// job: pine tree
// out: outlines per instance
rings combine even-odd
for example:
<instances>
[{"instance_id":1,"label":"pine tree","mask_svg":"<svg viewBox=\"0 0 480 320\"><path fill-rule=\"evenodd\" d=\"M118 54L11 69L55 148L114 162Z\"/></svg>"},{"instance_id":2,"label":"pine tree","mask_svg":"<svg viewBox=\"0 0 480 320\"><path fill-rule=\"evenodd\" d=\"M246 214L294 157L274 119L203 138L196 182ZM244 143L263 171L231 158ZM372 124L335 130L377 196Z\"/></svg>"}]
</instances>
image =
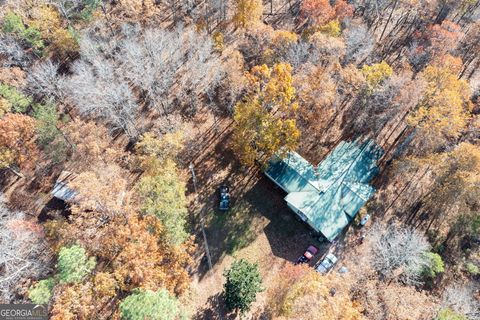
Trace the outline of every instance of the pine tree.
<instances>
[{"instance_id":1,"label":"pine tree","mask_svg":"<svg viewBox=\"0 0 480 320\"><path fill-rule=\"evenodd\" d=\"M252 304L256 299L257 293L263 291L262 284L262 280L258 270L258 266L242 259L234 262L228 270L225 270L224 275L226 278L226 283L224 284L225 298L226 305L229 310L239 310L243 313L249 310Z\"/></svg>"}]
</instances>

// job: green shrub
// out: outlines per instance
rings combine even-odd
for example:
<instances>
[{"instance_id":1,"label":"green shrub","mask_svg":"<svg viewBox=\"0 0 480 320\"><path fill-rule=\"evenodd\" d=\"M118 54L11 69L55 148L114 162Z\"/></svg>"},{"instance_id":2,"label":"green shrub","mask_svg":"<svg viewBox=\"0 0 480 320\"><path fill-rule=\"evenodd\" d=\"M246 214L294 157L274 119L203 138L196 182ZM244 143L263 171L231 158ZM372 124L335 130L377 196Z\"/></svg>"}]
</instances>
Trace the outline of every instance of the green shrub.
<instances>
[{"instance_id":1,"label":"green shrub","mask_svg":"<svg viewBox=\"0 0 480 320\"><path fill-rule=\"evenodd\" d=\"M435 320L467 320L469 319L465 316L461 314L455 312L451 309L449 308L444 308L440 310Z\"/></svg>"},{"instance_id":2,"label":"green shrub","mask_svg":"<svg viewBox=\"0 0 480 320\"><path fill-rule=\"evenodd\" d=\"M185 241L188 235L186 230L187 218L187 204L185 196L185 186L183 181L179 178L178 173L173 163L165 163L162 172L153 176L145 175L140 181L137 187L138 192L142 200L142 205L141 209L142 213L156 216L162 223L165 228L166 233L166 237L169 243L173 245L178 245Z\"/></svg>"},{"instance_id":3,"label":"green shrub","mask_svg":"<svg viewBox=\"0 0 480 320\"><path fill-rule=\"evenodd\" d=\"M480 269L479 267L472 263L467 263L465 266L467 272L472 275L475 276L480 274Z\"/></svg>"},{"instance_id":4,"label":"green shrub","mask_svg":"<svg viewBox=\"0 0 480 320\"><path fill-rule=\"evenodd\" d=\"M23 40L24 40L32 47L38 50L42 50L45 46L43 40L40 38L42 37L41 32L37 29L32 27L28 27L25 31L22 36Z\"/></svg>"},{"instance_id":5,"label":"green shrub","mask_svg":"<svg viewBox=\"0 0 480 320\"><path fill-rule=\"evenodd\" d=\"M55 104L50 104L40 105L38 104L33 106L33 117L38 120L37 123L37 130L39 137L39 143L43 146L47 145L53 141L61 132L57 128L58 117Z\"/></svg>"},{"instance_id":6,"label":"green shrub","mask_svg":"<svg viewBox=\"0 0 480 320\"><path fill-rule=\"evenodd\" d=\"M36 304L48 304L49 301L52 295L52 291L55 285L55 282L53 278L47 278L49 279L42 280L38 282L32 287L30 288L28 292L28 296L31 301Z\"/></svg>"},{"instance_id":7,"label":"green shrub","mask_svg":"<svg viewBox=\"0 0 480 320\"><path fill-rule=\"evenodd\" d=\"M40 50L44 48L44 43L41 36L41 32L37 29L32 27L26 27L23 22L20 16L12 12L8 12L5 16L3 24L3 31L7 33L11 33L15 35L27 43L28 45L37 50Z\"/></svg>"},{"instance_id":8,"label":"green shrub","mask_svg":"<svg viewBox=\"0 0 480 320\"><path fill-rule=\"evenodd\" d=\"M90 21L92 18L94 13L100 6L102 2L102 0L84 0L85 7L84 7L80 13L80 18L85 21Z\"/></svg>"},{"instance_id":9,"label":"green shrub","mask_svg":"<svg viewBox=\"0 0 480 320\"><path fill-rule=\"evenodd\" d=\"M25 32L26 28L24 25L20 16L12 12L8 12L5 16L4 18L3 27L3 31L7 33L12 33L16 34L20 36Z\"/></svg>"},{"instance_id":10,"label":"green shrub","mask_svg":"<svg viewBox=\"0 0 480 320\"><path fill-rule=\"evenodd\" d=\"M25 113L32 102L32 99L22 93L14 87L4 84L0 84L0 96L7 100L13 112Z\"/></svg>"},{"instance_id":11,"label":"green shrub","mask_svg":"<svg viewBox=\"0 0 480 320\"><path fill-rule=\"evenodd\" d=\"M78 283L82 281L94 268L96 264L94 257L88 257L84 248L78 245L73 245L69 247L64 247L60 249L58 260L59 279L60 283Z\"/></svg>"},{"instance_id":12,"label":"green shrub","mask_svg":"<svg viewBox=\"0 0 480 320\"><path fill-rule=\"evenodd\" d=\"M150 290L144 291L138 291L125 298L120 304L120 311L122 319L127 320L141 320L145 319L154 320L172 320L177 319L177 315L179 314L179 304L176 298L170 295L164 288L155 292Z\"/></svg>"},{"instance_id":13,"label":"green shrub","mask_svg":"<svg viewBox=\"0 0 480 320\"><path fill-rule=\"evenodd\" d=\"M63 162L67 157L69 146L62 132L58 128L59 117L57 113L56 106L51 103L43 105L37 104L33 106L33 116L36 120L36 130L38 134L37 142L44 152L53 163Z\"/></svg>"},{"instance_id":14,"label":"green shrub","mask_svg":"<svg viewBox=\"0 0 480 320\"><path fill-rule=\"evenodd\" d=\"M252 304L256 299L257 293L263 291L262 284L262 280L258 270L258 266L242 259L232 263L231 269L225 270L224 275L226 278L226 283L224 284L225 296L225 302L227 307L230 311L239 309L242 313L249 310Z\"/></svg>"},{"instance_id":15,"label":"green shrub","mask_svg":"<svg viewBox=\"0 0 480 320\"><path fill-rule=\"evenodd\" d=\"M433 279L438 274L444 272L444 263L440 255L436 253L430 252L426 252L425 255L427 259L427 267L426 265L423 271L423 275L427 278Z\"/></svg>"}]
</instances>

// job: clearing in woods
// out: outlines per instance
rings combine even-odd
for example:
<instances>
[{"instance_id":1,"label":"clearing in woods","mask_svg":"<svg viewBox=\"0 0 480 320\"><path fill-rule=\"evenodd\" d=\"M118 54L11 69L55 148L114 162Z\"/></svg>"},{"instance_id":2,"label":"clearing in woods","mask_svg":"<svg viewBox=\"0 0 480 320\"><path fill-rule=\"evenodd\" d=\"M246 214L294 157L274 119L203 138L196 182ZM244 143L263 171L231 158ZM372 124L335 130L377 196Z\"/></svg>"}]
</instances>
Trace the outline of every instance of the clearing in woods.
<instances>
[{"instance_id":1,"label":"clearing in woods","mask_svg":"<svg viewBox=\"0 0 480 320\"><path fill-rule=\"evenodd\" d=\"M248 315L251 318L260 318L264 310L261 309L272 279L287 262L294 262L310 243L319 246L321 250L313 260L311 265L318 261L328 249L328 245L317 241L306 224L297 220L283 200L284 192L268 179L256 168L242 168L232 153L227 143L231 134L231 119L222 119L215 123L211 118L197 123L203 123L193 131L190 149L197 150L185 157L184 164L192 163L197 181L198 197L196 201L191 174L189 181L189 196L191 201L192 223L194 227L198 246L193 275L191 290L186 302L195 319L228 319L221 295L224 281L223 272L237 258L242 258L258 263L263 280L265 291L257 296L257 301ZM218 210L218 187L223 184L230 185L232 201L230 210L223 212ZM210 273L205 252L200 220L202 214L205 219L205 230L213 268Z\"/></svg>"}]
</instances>

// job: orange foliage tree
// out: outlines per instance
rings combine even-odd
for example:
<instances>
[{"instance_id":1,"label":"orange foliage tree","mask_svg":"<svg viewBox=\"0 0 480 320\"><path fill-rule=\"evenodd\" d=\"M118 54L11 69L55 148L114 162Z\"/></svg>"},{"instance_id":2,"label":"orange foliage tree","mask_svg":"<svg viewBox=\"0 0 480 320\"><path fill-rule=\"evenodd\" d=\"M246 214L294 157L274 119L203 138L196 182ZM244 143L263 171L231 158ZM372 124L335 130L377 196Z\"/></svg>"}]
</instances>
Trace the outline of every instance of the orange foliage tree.
<instances>
[{"instance_id":1,"label":"orange foliage tree","mask_svg":"<svg viewBox=\"0 0 480 320\"><path fill-rule=\"evenodd\" d=\"M0 119L0 168L11 168L12 165L22 168L32 166L35 162L38 156L38 150L35 141L35 120L28 116L20 114L8 114Z\"/></svg>"},{"instance_id":2,"label":"orange foliage tree","mask_svg":"<svg viewBox=\"0 0 480 320\"><path fill-rule=\"evenodd\" d=\"M47 236L55 248L78 242L101 261L107 261L109 265L100 271L112 275L95 279L96 283L104 288L97 289L106 294L111 291L113 287L117 287L124 291L130 291L136 288L155 290L159 287L167 288L172 293L183 293L189 284L189 277L186 269L192 262L190 254L193 248L191 240L179 246L171 246L168 242L164 228L156 217L152 216L141 217L138 213L125 213L125 217L121 216L114 217L108 224L102 223L101 214L94 212L80 212L72 212L69 222L58 220L53 220L46 225Z\"/></svg>"},{"instance_id":3,"label":"orange foliage tree","mask_svg":"<svg viewBox=\"0 0 480 320\"><path fill-rule=\"evenodd\" d=\"M328 275L322 275L307 266L287 264L278 274L274 282L275 284L268 292L269 306L269 310L276 319L304 319L333 320L364 320L359 304L352 300L349 294L351 283L351 278L341 276L337 273L332 273Z\"/></svg>"},{"instance_id":4,"label":"orange foliage tree","mask_svg":"<svg viewBox=\"0 0 480 320\"><path fill-rule=\"evenodd\" d=\"M353 14L353 6L349 5L345 0L337 0L334 6L331 5L329 0L304 0L301 5L300 12L301 10L301 16L308 19L316 25L324 25L334 19L342 20L347 17L351 17Z\"/></svg>"},{"instance_id":5,"label":"orange foliage tree","mask_svg":"<svg viewBox=\"0 0 480 320\"><path fill-rule=\"evenodd\" d=\"M171 293L183 293L188 286L189 278L186 268L191 262L191 258L189 254L191 243L175 247L170 246L165 239L164 228L156 217L150 216L141 217L137 214L128 214L127 220L118 219L109 225L108 237L104 239L102 250L96 255L111 262L113 273L121 289L129 291L138 288L155 290L159 287L167 288Z\"/></svg>"},{"instance_id":6,"label":"orange foliage tree","mask_svg":"<svg viewBox=\"0 0 480 320\"><path fill-rule=\"evenodd\" d=\"M421 70L426 64L441 57L446 54L454 50L463 36L460 26L450 21L446 20L439 24L429 25L424 32L418 32L414 34L414 39L410 51L409 60L417 70Z\"/></svg>"}]
</instances>

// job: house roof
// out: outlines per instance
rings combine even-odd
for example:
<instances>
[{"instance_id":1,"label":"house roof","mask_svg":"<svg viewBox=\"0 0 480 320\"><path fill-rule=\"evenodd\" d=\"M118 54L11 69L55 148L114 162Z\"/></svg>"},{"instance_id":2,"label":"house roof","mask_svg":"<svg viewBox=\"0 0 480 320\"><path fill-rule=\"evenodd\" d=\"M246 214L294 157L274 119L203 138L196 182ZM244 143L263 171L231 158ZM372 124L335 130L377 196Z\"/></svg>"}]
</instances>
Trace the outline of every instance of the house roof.
<instances>
[{"instance_id":1,"label":"house roof","mask_svg":"<svg viewBox=\"0 0 480 320\"><path fill-rule=\"evenodd\" d=\"M383 155L383 150L371 140L361 143L357 140L352 142L343 141L315 168L307 161L295 152L291 152L283 159L275 158L271 162L264 173L289 194L285 198L290 206L302 212L308 219L309 224L315 229L321 232L328 240L333 240L354 217L362 206L368 201L375 191L368 183L378 171L376 164L377 160Z\"/></svg>"}]
</instances>

